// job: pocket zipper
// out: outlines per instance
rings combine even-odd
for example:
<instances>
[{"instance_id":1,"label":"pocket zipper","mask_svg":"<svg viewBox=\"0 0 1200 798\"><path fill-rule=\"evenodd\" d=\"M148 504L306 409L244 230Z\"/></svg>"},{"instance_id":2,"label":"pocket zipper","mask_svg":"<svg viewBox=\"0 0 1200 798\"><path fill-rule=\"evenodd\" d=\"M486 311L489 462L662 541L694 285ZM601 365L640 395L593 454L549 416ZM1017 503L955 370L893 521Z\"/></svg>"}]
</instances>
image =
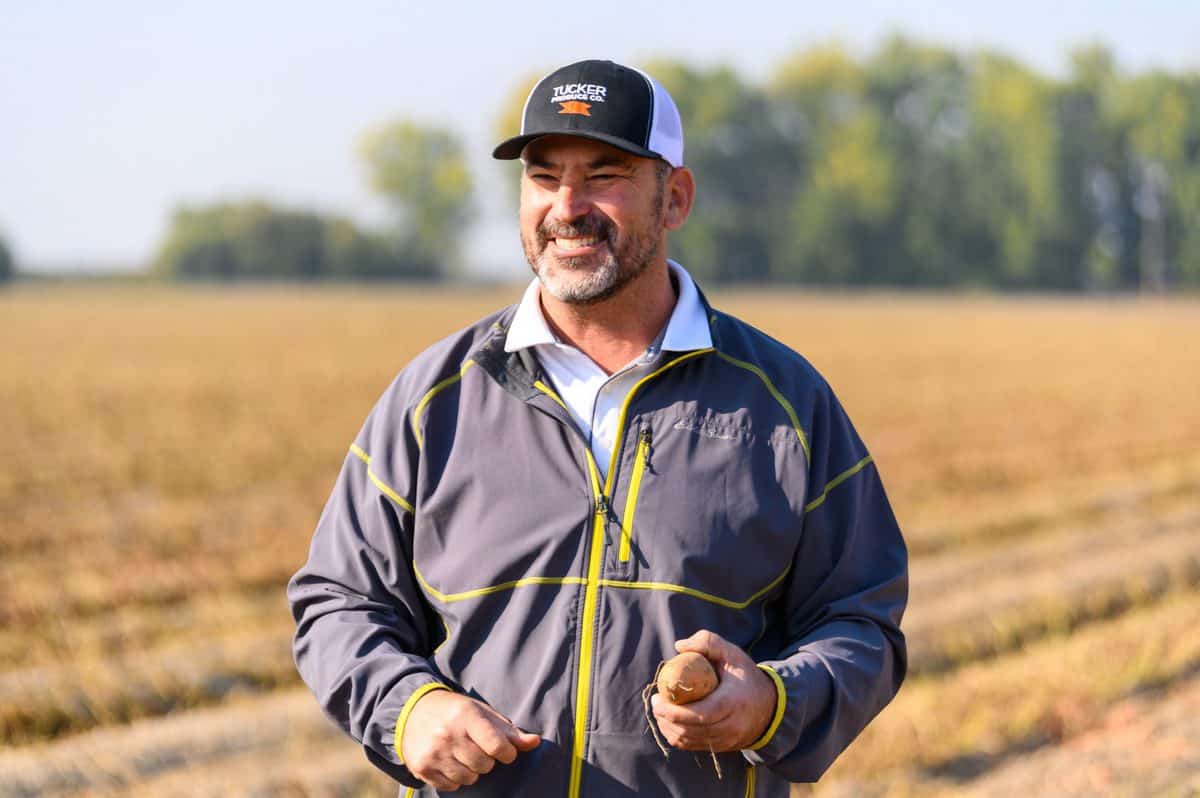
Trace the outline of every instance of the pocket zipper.
<instances>
[{"instance_id":1,"label":"pocket zipper","mask_svg":"<svg viewBox=\"0 0 1200 798\"><path fill-rule=\"evenodd\" d=\"M650 429L646 428L640 432L638 445L635 455L634 467L622 521L618 560L626 563L630 558L633 529L633 522L643 474L645 467L649 465L651 436Z\"/></svg>"}]
</instances>

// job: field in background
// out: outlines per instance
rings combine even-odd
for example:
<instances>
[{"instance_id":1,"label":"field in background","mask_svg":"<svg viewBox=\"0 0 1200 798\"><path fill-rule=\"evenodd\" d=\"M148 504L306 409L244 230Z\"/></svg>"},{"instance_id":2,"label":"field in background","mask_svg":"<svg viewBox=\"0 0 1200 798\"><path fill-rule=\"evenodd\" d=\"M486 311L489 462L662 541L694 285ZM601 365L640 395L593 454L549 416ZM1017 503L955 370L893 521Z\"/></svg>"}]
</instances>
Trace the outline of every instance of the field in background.
<instances>
[{"instance_id":1,"label":"field in background","mask_svg":"<svg viewBox=\"0 0 1200 798\"><path fill-rule=\"evenodd\" d=\"M396 790L368 766L359 748L330 729L294 673L283 584L305 557L310 534L350 442L375 399L405 362L428 343L518 296L520 292L211 290L29 288L0 294L0 665L0 795L387 795ZM718 294L713 300L805 353L835 386L877 460L911 549L910 678L896 700L811 793L817 796L1182 794L1200 784L1200 408L1200 302L837 296Z\"/></svg>"}]
</instances>

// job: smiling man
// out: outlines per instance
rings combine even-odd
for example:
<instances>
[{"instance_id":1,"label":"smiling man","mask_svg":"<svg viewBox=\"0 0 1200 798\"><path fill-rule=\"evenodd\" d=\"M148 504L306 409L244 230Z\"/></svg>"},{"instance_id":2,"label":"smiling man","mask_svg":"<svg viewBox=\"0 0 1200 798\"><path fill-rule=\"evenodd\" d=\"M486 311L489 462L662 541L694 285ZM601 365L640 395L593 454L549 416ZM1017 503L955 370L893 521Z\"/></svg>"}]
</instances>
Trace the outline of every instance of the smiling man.
<instances>
[{"instance_id":1,"label":"smiling man","mask_svg":"<svg viewBox=\"0 0 1200 798\"><path fill-rule=\"evenodd\" d=\"M697 189L684 160L679 112L663 87L644 73L605 61L582 61L554 71L535 86L526 102L521 133L496 147L496 158L522 158L520 237L534 277L521 300L428 349L402 371L372 411L349 453L314 536L309 560L290 582L297 666L325 709L410 796L456 791L483 796L785 796L791 781L815 781L897 690L905 674L905 643L898 625L907 599L907 553L874 463L827 383L800 355L734 317L712 309L682 265L667 259L667 234L685 223ZM652 718L645 715L640 694L662 660L689 649L711 660L721 681L712 695L684 707L654 699ZM701 767L682 751L712 753L721 769ZM676 753L665 757L647 730L651 721Z\"/></svg>"}]
</instances>

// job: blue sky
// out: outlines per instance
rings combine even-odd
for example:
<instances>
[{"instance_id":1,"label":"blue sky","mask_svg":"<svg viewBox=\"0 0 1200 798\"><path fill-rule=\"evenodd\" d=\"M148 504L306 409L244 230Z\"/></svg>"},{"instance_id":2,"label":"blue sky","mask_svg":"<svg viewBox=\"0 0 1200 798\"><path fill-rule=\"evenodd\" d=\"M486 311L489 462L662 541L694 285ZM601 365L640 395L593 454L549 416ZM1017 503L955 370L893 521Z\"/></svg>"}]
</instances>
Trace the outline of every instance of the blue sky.
<instances>
[{"instance_id":1,"label":"blue sky","mask_svg":"<svg viewBox=\"0 0 1200 798\"><path fill-rule=\"evenodd\" d=\"M31 268L138 267L152 256L175 205L251 195L349 215L368 224L381 218L382 208L368 190L355 151L357 139L371 126L399 115L451 127L463 135L478 175L481 223L472 234L468 252L480 270L520 276L524 267L501 184L504 176L488 158L499 105L524 76L583 57L605 57L631 62L664 55L702 64L729 63L751 79L764 77L786 54L837 38L854 52L867 53L888 33L898 32L959 49L987 46L1004 50L1049 73L1061 73L1069 47L1098 40L1112 46L1124 68L1200 69L1200 5L1180 2L1011 2L985 4L933 2L742 3L716 2L492 3L316 2L0 2L0 229L23 265Z\"/></svg>"}]
</instances>

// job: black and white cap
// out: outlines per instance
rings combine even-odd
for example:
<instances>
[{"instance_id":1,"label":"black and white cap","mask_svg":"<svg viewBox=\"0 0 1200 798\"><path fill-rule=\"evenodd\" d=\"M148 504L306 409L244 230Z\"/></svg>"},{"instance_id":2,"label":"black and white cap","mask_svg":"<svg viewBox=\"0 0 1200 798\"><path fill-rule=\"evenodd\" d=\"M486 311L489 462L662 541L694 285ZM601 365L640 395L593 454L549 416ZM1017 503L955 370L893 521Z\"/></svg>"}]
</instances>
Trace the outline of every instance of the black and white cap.
<instances>
[{"instance_id":1,"label":"black and white cap","mask_svg":"<svg viewBox=\"0 0 1200 798\"><path fill-rule=\"evenodd\" d=\"M541 136L550 134L573 135L600 141L641 157L660 158L677 167L683 164L683 142L682 125L677 107L663 86L643 71L602 60L585 60L559 68L543 78L534 86L525 103L520 134L499 144L492 153L496 159L516 160L527 143Z\"/></svg>"}]
</instances>

